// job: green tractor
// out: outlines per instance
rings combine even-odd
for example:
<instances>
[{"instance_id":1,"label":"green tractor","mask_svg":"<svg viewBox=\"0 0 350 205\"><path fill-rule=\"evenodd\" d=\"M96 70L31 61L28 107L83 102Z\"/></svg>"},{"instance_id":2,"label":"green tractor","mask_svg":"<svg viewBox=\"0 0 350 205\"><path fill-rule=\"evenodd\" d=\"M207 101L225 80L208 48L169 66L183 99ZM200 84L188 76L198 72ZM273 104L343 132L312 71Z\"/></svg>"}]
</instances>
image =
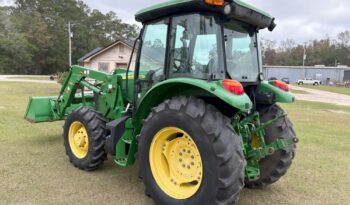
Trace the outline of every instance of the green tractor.
<instances>
[{"instance_id":1,"label":"green tractor","mask_svg":"<svg viewBox=\"0 0 350 205\"><path fill-rule=\"evenodd\" d=\"M136 20L142 22L143 27L133 47L133 53L136 63L125 70L117 69L112 73L105 73L79 66L72 66L58 96L52 97L31 97L25 116L28 121L37 123L64 120L63 135L65 149L71 163L79 169L90 171L96 169L107 159L107 155L112 155L116 164L122 167L132 166L138 158L140 170L139 174L145 185L147 194L159 205L178 205L182 204L195 205L230 205L236 203L243 187L258 188L274 183L286 173L293 160L297 139L291 122L281 107L276 103L292 103L294 99L286 84L280 81L265 81L263 77L262 59L258 34L259 30L267 28L272 31L276 25L270 15L238 0L172 0L142 10L136 14Z\"/></svg>"}]
</instances>

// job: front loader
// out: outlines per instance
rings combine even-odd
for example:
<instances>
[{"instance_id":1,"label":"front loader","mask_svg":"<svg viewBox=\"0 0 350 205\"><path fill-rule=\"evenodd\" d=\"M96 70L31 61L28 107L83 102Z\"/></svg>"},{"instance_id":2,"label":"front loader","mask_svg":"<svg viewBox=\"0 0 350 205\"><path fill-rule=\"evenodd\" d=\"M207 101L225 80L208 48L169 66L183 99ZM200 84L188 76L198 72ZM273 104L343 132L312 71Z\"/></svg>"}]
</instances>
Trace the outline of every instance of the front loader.
<instances>
[{"instance_id":1,"label":"front loader","mask_svg":"<svg viewBox=\"0 0 350 205\"><path fill-rule=\"evenodd\" d=\"M28 121L36 123L64 120L63 137L65 149L71 163L78 168L89 171L97 169L109 155L113 156L115 163L122 167L129 167L139 160L140 174L146 188L146 194L154 199L156 204L165 205L178 205L182 204L199 205L230 205L237 202L240 192L244 185L250 188L260 188L278 181L286 172L290 166L294 157L297 139L291 122L284 111L277 103L294 103L294 96L283 81L264 81L260 45L258 35L259 31L266 28L272 31L276 25L273 18L268 14L239 0L171 0L142 10L136 14L136 20L142 22L143 27L133 47L133 52L136 56L136 64L134 68L129 66L127 70L117 69L112 73L106 73L79 66L72 66L58 96L46 97L31 97L25 116Z\"/></svg>"}]
</instances>

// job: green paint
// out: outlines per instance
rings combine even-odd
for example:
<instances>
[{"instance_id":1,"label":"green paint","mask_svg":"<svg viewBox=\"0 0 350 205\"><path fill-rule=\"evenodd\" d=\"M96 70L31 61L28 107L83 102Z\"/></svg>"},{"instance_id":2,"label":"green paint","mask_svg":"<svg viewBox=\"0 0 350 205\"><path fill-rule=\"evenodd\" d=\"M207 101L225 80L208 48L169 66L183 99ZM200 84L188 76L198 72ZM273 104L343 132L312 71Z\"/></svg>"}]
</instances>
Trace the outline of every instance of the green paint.
<instances>
[{"instance_id":1,"label":"green paint","mask_svg":"<svg viewBox=\"0 0 350 205\"><path fill-rule=\"evenodd\" d=\"M286 103L291 103L295 101L295 97L294 96L291 92L287 92L283 90L282 90L274 85L273 86L273 81L267 82L269 81L261 81L258 86L259 93L260 92L265 93L265 92L270 93L275 93L277 102Z\"/></svg>"},{"instance_id":2,"label":"green paint","mask_svg":"<svg viewBox=\"0 0 350 205\"><path fill-rule=\"evenodd\" d=\"M267 17L272 18L272 16L268 13L260 9L259 9L252 5L240 0L234 0L234 4L235 3L241 6L254 11L259 13Z\"/></svg>"},{"instance_id":3,"label":"green paint","mask_svg":"<svg viewBox=\"0 0 350 205\"><path fill-rule=\"evenodd\" d=\"M154 11L160 9L168 9L169 11L173 9L173 7L179 4L195 2L197 2L200 0L170 0L142 9L135 14L136 17L140 15L146 14ZM264 11L253 6L252 5L240 0L233 0L233 4L236 6L244 7L245 8L256 12L269 18L272 18L270 14Z\"/></svg>"},{"instance_id":4,"label":"green paint","mask_svg":"<svg viewBox=\"0 0 350 205\"><path fill-rule=\"evenodd\" d=\"M289 146L289 145L297 143L298 139L278 139L269 144L266 144L265 139L265 129L269 126L274 123L278 120L285 117L287 114L283 114L280 116L276 116L275 118L264 123L260 123L260 117L258 112L255 112L245 117L241 113L237 113L232 119L232 125L241 138L243 151L247 163L245 171L247 178L251 181L259 180L260 174L259 161L263 158ZM252 143L253 137L257 137L259 142L259 147L253 147Z\"/></svg>"},{"instance_id":5,"label":"green paint","mask_svg":"<svg viewBox=\"0 0 350 205\"><path fill-rule=\"evenodd\" d=\"M169 0L158 4L147 7L137 12L135 15L136 16L146 13L150 12L151 11L163 8L167 8L171 9L171 7L178 4L191 2L195 0Z\"/></svg>"},{"instance_id":6,"label":"green paint","mask_svg":"<svg viewBox=\"0 0 350 205\"><path fill-rule=\"evenodd\" d=\"M126 122L125 126L125 130L124 134L117 144L116 147L116 155L114 160L116 164L123 167L127 167L133 165L136 159L135 156L136 151L137 153L137 141L134 136L133 133L134 128L133 125L132 118L129 118ZM127 146L129 146L129 151L127 151Z\"/></svg>"},{"instance_id":7,"label":"green paint","mask_svg":"<svg viewBox=\"0 0 350 205\"><path fill-rule=\"evenodd\" d=\"M139 103L136 115L135 124L135 130L137 135L141 129L141 121L147 117L150 112L152 108L158 105L165 100L171 98L175 96L210 96L218 98L241 111L245 112L249 112L252 107L252 103L248 96L245 94L238 96L231 93L225 89L222 85L221 80L217 81L209 81L197 79L185 78L172 78L164 81L156 85L147 92L142 98Z\"/></svg>"}]
</instances>

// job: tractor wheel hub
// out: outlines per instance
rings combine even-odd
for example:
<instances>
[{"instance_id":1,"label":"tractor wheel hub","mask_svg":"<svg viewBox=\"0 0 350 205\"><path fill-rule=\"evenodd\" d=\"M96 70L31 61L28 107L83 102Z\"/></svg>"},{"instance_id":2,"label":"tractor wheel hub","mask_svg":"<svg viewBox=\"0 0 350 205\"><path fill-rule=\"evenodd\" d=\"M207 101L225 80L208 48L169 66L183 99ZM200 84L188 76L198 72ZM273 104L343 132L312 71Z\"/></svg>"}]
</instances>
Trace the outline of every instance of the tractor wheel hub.
<instances>
[{"instance_id":1,"label":"tractor wheel hub","mask_svg":"<svg viewBox=\"0 0 350 205\"><path fill-rule=\"evenodd\" d=\"M203 170L201 157L198 149L192 138L184 131L178 128L172 127L166 127L158 132L154 137L150 149L150 162L152 173L157 183L164 192L170 196L177 199L185 199L194 195L199 190L203 175Z\"/></svg>"}]
</instances>

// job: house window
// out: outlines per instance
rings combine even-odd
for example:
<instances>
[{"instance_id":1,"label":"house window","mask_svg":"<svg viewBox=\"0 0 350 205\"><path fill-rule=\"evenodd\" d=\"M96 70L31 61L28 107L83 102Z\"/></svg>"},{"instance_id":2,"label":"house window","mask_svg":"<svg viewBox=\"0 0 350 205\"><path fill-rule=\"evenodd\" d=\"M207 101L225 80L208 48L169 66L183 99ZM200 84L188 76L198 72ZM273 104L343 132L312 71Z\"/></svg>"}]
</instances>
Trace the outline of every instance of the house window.
<instances>
[{"instance_id":1,"label":"house window","mask_svg":"<svg viewBox=\"0 0 350 205\"><path fill-rule=\"evenodd\" d=\"M119 69L127 69L128 65L127 63L116 63L116 68Z\"/></svg>"},{"instance_id":2,"label":"house window","mask_svg":"<svg viewBox=\"0 0 350 205\"><path fill-rule=\"evenodd\" d=\"M105 72L109 72L109 63L101 62L99 62L98 65L98 70L101 71Z\"/></svg>"}]
</instances>

